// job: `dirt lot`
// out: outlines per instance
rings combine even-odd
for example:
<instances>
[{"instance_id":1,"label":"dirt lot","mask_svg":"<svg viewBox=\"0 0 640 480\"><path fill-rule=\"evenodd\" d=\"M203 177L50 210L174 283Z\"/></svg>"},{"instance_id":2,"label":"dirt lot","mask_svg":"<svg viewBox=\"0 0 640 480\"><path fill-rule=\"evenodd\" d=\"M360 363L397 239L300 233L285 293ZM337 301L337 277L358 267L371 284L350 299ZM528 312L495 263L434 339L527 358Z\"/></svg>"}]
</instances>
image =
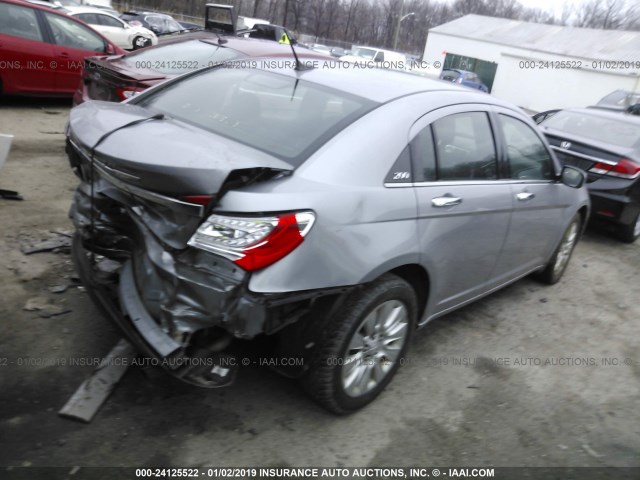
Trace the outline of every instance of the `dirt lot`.
<instances>
[{"instance_id":1,"label":"dirt lot","mask_svg":"<svg viewBox=\"0 0 640 480\"><path fill-rule=\"evenodd\" d=\"M68 112L67 102L8 101L0 105L0 133L14 133L16 138L6 166L0 173L0 188L19 190L25 202L0 201L0 466L311 466L449 465L458 466L640 466L640 244L626 245L590 229L577 249L562 283L549 288L527 279L428 326L415 336L407 362L386 392L370 407L348 417L334 417L313 404L292 382L261 366L243 367L234 386L221 390L203 390L178 383L153 370L132 367L92 423L84 424L57 417L57 412L93 368L89 365L68 365L72 358L89 363L107 353L120 337L115 327L102 317L75 280L68 253L22 254L20 246L71 228L67 213L76 180L69 169L64 150L64 127ZM48 312L69 311L43 319L46 310L25 311L26 302L38 297L62 308L48 306ZM67 285L64 293L53 293L50 288Z\"/></svg>"}]
</instances>

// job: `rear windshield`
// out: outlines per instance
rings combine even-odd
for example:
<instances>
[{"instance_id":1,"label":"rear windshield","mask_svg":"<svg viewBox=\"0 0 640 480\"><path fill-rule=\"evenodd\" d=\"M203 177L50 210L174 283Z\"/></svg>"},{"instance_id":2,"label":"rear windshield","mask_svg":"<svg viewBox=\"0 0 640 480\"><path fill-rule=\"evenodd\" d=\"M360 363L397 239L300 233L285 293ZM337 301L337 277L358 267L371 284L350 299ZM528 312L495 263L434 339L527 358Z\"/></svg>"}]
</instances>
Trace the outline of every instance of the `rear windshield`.
<instances>
[{"instance_id":1,"label":"rear windshield","mask_svg":"<svg viewBox=\"0 0 640 480\"><path fill-rule=\"evenodd\" d=\"M605 117L601 117L579 112L561 111L555 115L543 121L541 125L575 135L592 139L600 142L627 148L635 148L640 147L640 125L626 121L621 113L621 120Z\"/></svg>"},{"instance_id":2,"label":"rear windshield","mask_svg":"<svg viewBox=\"0 0 640 480\"><path fill-rule=\"evenodd\" d=\"M211 66L240 58L246 58L245 54L229 48L219 46L200 40L190 40L192 41L181 42L165 45L160 47L140 50L123 57L122 61L130 65L132 69L141 70L139 69L153 70L168 75L176 75Z\"/></svg>"},{"instance_id":3,"label":"rear windshield","mask_svg":"<svg viewBox=\"0 0 640 480\"><path fill-rule=\"evenodd\" d=\"M312 153L341 130L377 105L375 102L271 71L234 68L227 66L204 71L142 96L135 103L263 151L288 162L296 168Z\"/></svg>"}]
</instances>

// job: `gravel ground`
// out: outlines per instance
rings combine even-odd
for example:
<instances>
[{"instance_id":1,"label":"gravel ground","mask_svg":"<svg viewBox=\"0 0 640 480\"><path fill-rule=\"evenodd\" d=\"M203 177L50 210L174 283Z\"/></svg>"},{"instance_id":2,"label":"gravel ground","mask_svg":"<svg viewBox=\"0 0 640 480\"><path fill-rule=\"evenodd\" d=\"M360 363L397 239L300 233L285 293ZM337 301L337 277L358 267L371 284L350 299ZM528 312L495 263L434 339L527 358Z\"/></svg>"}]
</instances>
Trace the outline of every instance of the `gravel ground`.
<instances>
[{"instance_id":1,"label":"gravel ground","mask_svg":"<svg viewBox=\"0 0 640 480\"><path fill-rule=\"evenodd\" d=\"M91 371L94 359L103 357L120 338L118 331L95 308L75 278L69 255L63 251L23 255L20 246L44 239L64 237L54 232L71 230L67 214L76 180L69 169L64 150L64 127L68 113L67 101L5 101L0 104L0 133L14 133L16 138L7 163L0 173L0 188L19 190L25 202L0 201L0 467L15 466L309 466L451 465L456 466L640 466L640 244L624 245L603 233L590 229L578 247L562 282L549 288L527 278L475 304L431 323L414 337L407 362L387 390L370 407L347 417L334 417L313 404L292 382L260 366L243 367L234 386L221 390L204 390L179 383L152 369L132 367L90 425L59 418L56 413ZM85 365L69 365L72 359Z\"/></svg>"}]
</instances>

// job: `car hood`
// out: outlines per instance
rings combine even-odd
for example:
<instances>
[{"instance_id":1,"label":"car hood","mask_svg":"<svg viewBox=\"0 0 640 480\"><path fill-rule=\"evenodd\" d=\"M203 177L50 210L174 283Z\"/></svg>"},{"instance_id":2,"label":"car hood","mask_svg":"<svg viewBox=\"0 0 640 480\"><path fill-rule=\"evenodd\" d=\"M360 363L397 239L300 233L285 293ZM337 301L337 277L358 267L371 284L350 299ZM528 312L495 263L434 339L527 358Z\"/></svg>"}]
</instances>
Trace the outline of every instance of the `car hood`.
<instances>
[{"instance_id":1,"label":"car hood","mask_svg":"<svg viewBox=\"0 0 640 480\"><path fill-rule=\"evenodd\" d=\"M187 195L214 195L221 191L223 185L233 171L257 171L286 172L294 169L291 165L273 156L210 132L171 118L151 119L155 112L129 103L116 104L111 102L89 101L73 109L70 114L68 133L70 140L87 155L95 148L95 160L122 180L143 189L175 197ZM134 121L143 121L134 125L126 126Z\"/></svg>"}]
</instances>

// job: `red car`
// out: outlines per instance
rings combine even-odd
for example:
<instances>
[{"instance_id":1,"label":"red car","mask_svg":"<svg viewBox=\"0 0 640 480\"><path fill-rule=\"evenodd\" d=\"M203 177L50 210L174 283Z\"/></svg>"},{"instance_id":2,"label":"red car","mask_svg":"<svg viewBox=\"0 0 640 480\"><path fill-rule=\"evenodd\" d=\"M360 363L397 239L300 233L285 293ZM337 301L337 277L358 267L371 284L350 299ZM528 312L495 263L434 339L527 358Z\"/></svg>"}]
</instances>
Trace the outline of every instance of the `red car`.
<instances>
[{"instance_id":1,"label":"red car","mask_svg":"<svg viewBox=\"0 0 640 480\"><path fill-rule=\"evenodd\" d=\"M0 0L0 94L30 96L72 96L77 89L80 82L83 61L88 56L99 54L120 54L127 53L82 22L50 8L29 3L22 0Z\"/></svg>"},{"instance_id":2,"label":"red car","mask_svg":"<svg viewBox=\"0 0 640 480\"><path fill-rule=\"evenodd\" d=\"M134 94L168 79L191 71L227 61L251 61L252 57L269 57L293 63L291 46L271 41L231 36L221 36L215 33L205 31L189 34L184 34L155 46L129 53L123 56L99 56L86 59L84 67L83 80L72 101L76 105L88 100L99 100L119 102L128 98ZM332 60L332 57L306 49L295 47L298 55L302 62L308 62Z\"/></svg>"}]
</instances>

